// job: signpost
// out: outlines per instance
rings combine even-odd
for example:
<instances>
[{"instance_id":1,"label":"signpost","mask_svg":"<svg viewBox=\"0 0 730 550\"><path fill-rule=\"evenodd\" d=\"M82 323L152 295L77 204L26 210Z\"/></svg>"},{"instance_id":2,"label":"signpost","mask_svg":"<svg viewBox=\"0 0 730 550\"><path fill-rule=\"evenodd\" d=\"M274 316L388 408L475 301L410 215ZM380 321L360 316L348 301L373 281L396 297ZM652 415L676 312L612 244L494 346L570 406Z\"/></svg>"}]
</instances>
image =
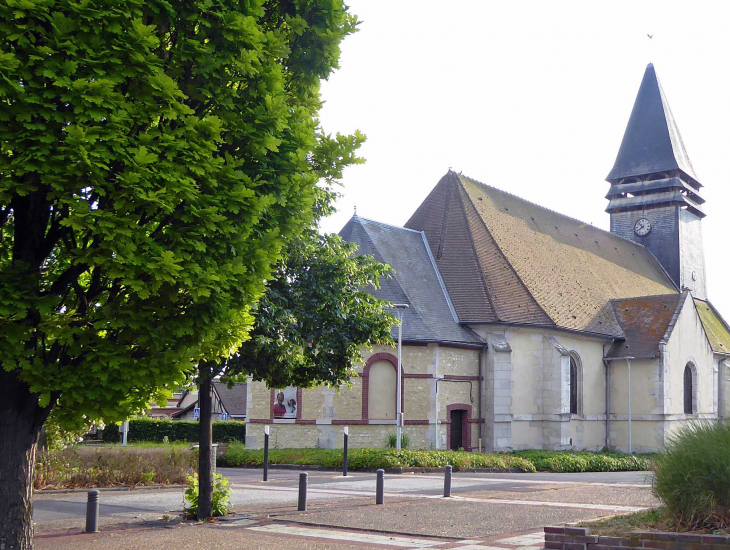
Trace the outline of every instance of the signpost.
<instances>
[{"instance_id":1,"label":"signpost","mask_svg":"<svg viewBox=\"0 0 730 550\"><path fill-rule=\"evenodd\" d=\"M195 420L199 420L200 416L200 409L199 407L195 407L193 410L193 415Z\"/></svg>"},{"instance_id":2,"label":"signpost","mask_svg":"<svg viewBox=\"0 0 730 550\"><path fill-rule=\"evenodd\" d=\"M129 429L129 421L125 421L120 425L119 430L121 434L122 432L122 442L123 446L127 446L127 436Z\"/></svg>"},{"instance_id":3,"label":"signpost","mask_svg":"<svg viewBox=\"0 0 730 550\"><path fill-rule=\"evenodd\" d=\"M227 421L228 419L228 413L225 413L225 412L221 414L221 420L223 421Z\"/></svg>"}]
</instances>

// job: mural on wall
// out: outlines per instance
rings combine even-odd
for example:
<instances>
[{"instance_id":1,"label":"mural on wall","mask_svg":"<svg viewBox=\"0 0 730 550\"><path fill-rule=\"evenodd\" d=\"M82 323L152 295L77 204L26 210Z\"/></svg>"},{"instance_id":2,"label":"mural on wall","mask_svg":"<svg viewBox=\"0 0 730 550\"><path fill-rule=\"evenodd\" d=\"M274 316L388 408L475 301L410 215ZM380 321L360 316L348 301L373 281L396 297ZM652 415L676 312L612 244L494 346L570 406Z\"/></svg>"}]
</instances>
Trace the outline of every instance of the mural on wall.
<instances>
[{"instance_id":1,"label":"mural on wall","mask_svg":"<svg viewBox=\"0 0 730 550\"><path fill-rule=\"evenodd\" d=\"M294 387L287 387L287 388L275 390L275 401L273 410L274 418L288 418L295 419L297 415L297 408L298 404L296 400L297 396L297 389Z\"/></svg>"}]
</instances>

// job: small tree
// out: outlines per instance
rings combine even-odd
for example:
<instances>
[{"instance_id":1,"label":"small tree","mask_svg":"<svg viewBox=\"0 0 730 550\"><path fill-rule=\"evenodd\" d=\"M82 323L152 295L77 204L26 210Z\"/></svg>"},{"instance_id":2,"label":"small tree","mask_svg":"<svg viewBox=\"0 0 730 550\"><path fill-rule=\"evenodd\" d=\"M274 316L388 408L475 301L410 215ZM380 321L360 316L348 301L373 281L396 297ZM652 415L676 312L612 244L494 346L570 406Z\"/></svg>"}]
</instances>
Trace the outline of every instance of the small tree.
<instances>
[{"instance_id":1,"label":"small tree","mask_svg":"<svg viewBox=\"0 0 730 550\"><path fill-rule=\"evenodd\" d=\"M253 320L249 310L261 294L272 263L278 260L283 242L309 223L318 180L337 178L343 165L351 162L360 136L329 138L318 129L319 84L337 65L340 42L357 24L341 0L107 0L75 1L5 0L0 2L0 410L0 547L31 548L31 481L39 431L53 408L61 425L70 426L96 419L121 420L144 407L157 391L177 387L196 364L229 355L244 340Z\"/></svg>"},{"instance_id":2,"label":"small tree","mask_svg":"<svg viewBox=\"0 0 730 550\"><path fill-rule=\"evenodd\" d=\"M255 322L248 338L231 358L219 363L210 361L199 365L200 445L198 518L202 519L211 515L212 481L211 458L212 408L212 379L219 375L232 381L241 376L263 381L272 387L288 386L309 387L320 384L337 385L348 382L355 373L354 368L361 360L361 347L392 343L390 329L396 319L385 310L386 303L376 298L365 289L378 286L379 279L389 275L389 267L376 261L372 256L356 255L357 245L343 241L338 235L320 235L314 226L288 243L283 259L275 267L265 293L253 311ZM331 210L331 194L323 190L314 212L320 215Z\"/></svg>"}]
</instances>

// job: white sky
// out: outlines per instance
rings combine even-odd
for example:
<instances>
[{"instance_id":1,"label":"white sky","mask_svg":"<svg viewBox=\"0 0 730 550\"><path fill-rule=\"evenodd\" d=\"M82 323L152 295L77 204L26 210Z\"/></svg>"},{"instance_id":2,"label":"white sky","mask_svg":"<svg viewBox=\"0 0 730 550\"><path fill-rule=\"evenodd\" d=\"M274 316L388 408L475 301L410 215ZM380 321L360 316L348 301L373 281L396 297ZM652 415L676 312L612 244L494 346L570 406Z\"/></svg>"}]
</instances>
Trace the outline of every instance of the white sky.
<instances>
[{"instance_id":1,"label":"white sky","mask_svg":"<svg viewBox=\"0 0 730 550\"><path fill-rule=\"evenodd\" d=\"M338 213L322 222L323 231L338 232L352 214L354 204L360 216L402 226L450 167L473 178L607 230L609 226L605 178L612 167L647 63L653 61L703 190L707 217L702 221L710 300L730 321L730 298L727 218L730 214L730 70L730 2L613 1L607 2L452 0L350 0L351 11L362 20L359 32L344 41L340 68L323 87L325 106L320 116L325 131L349 133L358 128L369 137L361 152L368 163L346 170Z\"/></svg>"}]
</instances>

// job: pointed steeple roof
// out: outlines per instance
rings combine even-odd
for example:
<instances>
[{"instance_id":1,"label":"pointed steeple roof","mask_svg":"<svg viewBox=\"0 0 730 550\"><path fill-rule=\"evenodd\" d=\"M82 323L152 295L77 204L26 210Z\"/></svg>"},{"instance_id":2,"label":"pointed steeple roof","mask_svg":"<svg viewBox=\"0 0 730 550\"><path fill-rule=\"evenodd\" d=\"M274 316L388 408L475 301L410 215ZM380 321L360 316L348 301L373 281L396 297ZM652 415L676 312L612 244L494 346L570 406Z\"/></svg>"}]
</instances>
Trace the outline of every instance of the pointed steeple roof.
<instances>
[{"instance_id":1,"label":"pointed steeple roof","mask_svg":"<svg viewBox=\"0 0 730 550\"><path fill-rule=\"evenodd\" d=\"M641 176L663 172L674 175L679 171L689 178L692 184L700 186L670 108L665 94L657 78L654 66L650 63L647 67L613 168L607 177L607 181L614 183L623 178Z\"/></svg>"}]
</instances>

